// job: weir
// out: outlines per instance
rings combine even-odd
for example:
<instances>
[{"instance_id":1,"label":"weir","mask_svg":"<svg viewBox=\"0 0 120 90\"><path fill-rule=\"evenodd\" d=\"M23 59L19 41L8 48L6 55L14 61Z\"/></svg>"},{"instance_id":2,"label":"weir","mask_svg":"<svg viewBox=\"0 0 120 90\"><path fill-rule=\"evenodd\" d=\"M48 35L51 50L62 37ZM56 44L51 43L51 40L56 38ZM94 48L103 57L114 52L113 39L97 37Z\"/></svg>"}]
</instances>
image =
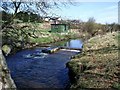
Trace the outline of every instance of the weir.
<instances>
[{"instance_id":1,"label":"weir","mask_svg":"<svg viewBox=\"0 0 120 90\"><path fill-rule=\"evenodd\" d=\"M41 51L41 48L35 48L33 49L23 50L13 55L8 56L7 58L7 62L9 69L10 67L12 77L15 82L17 87L20 88L65 88L69 86L70 82L69 83L68 69L66 67L66 63L71 59L69 58L77 54L75 53L77 52L66 51L65 49L65 51L61 49L56 52L52 54L36 53Z\"/></svg>"},{"instance_id":2,"label":"weir","mask_svg":"<svg viewBox=\"0 0 120 90\"><path fill-rule=\"evenodd\" d=\"M77 48L65 47L61 47L61 49L71 50L72 51L76 50L81 52L82 50L82 48Z\"/></svg>"},{"instance_id":3,"label":"weir","mask_svg":"<svg viewBox=\"0 0 120 90\"><path fill-rule=\"evenodd\" d=\"M13 55L10 55L6 57L6 59L9 69L10 69L13 80L14 80L17 87L18 88L62 88L65 90L66 90L65 88L69 87L70 83L69 79L68 70L66 67L66 64L69 60L70 62L71 57L74 56L80 52L81 52L82 49L79 48L82 48L82 42L79 40L71 40L70 43L64 42L66 43L62 43L55 45L51 45L53 44L46 46L40 47L36 47L29 49L22 50ZM46 51L51 52L52 52L52 54L46 53L42 53Z\"/></svg>"},{"instance_id":4,"label":"weir","mask_svg":"<svg viewBox=\"0 0 120 90\"><path fill-rule=\"evenodd\" d=\"M63 50L75 52L81 52L83 50L81 48L77 48L65 47L62 46L58 47L49 47L42 50L43 53L53 53L58 51L59 50Z\"/></svg>"}]
</instances>

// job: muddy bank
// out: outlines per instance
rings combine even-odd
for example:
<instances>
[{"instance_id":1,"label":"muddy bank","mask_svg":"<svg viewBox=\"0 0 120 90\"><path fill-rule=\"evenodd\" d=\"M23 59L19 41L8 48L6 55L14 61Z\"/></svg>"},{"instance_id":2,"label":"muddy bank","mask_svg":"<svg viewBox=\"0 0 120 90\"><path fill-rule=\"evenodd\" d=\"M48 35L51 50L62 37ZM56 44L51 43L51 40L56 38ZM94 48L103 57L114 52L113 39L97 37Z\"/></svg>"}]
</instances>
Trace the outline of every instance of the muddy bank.
<instances>
[{"instance_id":1,"label":"muddy bank","mask_svg":"<svg viewBox=\"0 0 120 90\"><path fill-rule=\"evenodd\" d=\"M69 72L71 80L71 88L79 88L77 89L86 88L115 88L120 89L120 83L119 85L120 75L119 77L120 71L120 62L118 54L119 54L120 48L118 44L118 40L120 40L120 33L116 32L112 32L114 33L107 33L106 35L98 36L100 35L91 38L84 43L83 48L83 52L79 55L74 56L71 61L67 63L67 67L69 68Z\"/></svg>"}]
</instances>

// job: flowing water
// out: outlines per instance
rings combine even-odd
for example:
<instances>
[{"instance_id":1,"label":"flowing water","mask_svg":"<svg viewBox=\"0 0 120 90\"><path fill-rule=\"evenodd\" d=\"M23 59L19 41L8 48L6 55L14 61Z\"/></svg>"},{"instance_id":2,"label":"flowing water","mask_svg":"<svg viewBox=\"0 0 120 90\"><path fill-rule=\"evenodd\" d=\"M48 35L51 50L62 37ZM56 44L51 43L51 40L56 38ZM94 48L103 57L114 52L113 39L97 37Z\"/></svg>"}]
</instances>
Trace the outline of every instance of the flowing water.
<instances>
[{"instance_id":1,"label":"flowing water","mask_svg":"<svg viewBox=\"0 0 120 90\"><path fill-rule=\"evenodd\" d=\"M37 48L31 49L23 50L13 55L6 57L8 66L10 69L12 77L16 84L18 88L64 88L69 87L70 81L69 83L68 69L66 68L66 64L70 59L70 57L78 53L74 52L62 50L59 50L59 51L52 54L42 53L41 50L43 48L39 47L35 47ZM68 42L64 42L64 46L65 45L68 47L74 47L81 48L82 46L82 42L79 40L72 40Z\"/></svg>"}]
</instances>

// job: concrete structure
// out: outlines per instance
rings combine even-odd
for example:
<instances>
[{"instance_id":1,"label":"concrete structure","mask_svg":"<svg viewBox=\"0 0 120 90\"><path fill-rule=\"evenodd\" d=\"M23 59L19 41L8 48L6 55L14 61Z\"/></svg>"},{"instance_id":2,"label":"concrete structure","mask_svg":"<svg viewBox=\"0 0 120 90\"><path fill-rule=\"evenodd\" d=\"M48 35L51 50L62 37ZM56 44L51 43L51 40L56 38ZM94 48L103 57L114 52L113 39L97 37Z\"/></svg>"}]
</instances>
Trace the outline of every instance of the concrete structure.
<instances>
[{"instance_id":1,"label":"concrete structure","mask_svg":"<svg viewBox=\"0 0 120 90\"><path fill-rule=\"evenodd\" d=\"M47 48L42 50L43 53L53 53L59 50L61 48L59 47L49 47Z\"/></svg>"},{"instance_id":2,"label":"concrete structure","mask_svg":"<svg viewBox=\"0 0 120 90\"><path fill-rule=\"evenodd\" d=\"M82 52L82 48L73 48L63 47L59 46L61 47L49 47L42 50L43 53L54 53L58 51L59 50L70 51L79 53Z\"/></svg>"}]
</instances>

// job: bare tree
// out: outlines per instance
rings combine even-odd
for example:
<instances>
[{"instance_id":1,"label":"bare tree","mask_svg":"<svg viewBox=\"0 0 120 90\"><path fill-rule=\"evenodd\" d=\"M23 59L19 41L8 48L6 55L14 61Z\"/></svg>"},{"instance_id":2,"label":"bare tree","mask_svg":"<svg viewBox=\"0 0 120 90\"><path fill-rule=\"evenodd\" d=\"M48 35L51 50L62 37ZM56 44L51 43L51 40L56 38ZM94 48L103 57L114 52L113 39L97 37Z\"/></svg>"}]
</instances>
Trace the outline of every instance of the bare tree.
<instances>
[{"instance_id":1,"label":"bare tree","mask_svg":"<svg viewBox=\"0 0 120 90\"><path fill-rule=\"evenodd\" d=\"M64 5L64 6L68 4L68 3L59 2L54 0L52 0L50 3L48 0L48 2L44 0L40 0L39 2L22 2L22 0L10 0L7 2L2 2L2 10L3 8L5 12L12 12L13 10L13 14L9 20L8 19L6 23L5 21L2 25L2 29L5 30L7 29L3 29L7 27L8 27L12 24L14 19L16 16L18 12L22 11L30 13L32 12L33 13L38 14L40 14L38 15L43 14L45 18L46 15L47 17L48 11L49 10L53 8L59 8L60 3L61 4ZM68 0L70 5L71 4L73 3L69 0ZM10 1L12 2L9 2Z\"/></svg>"},{"instance_id":2,"label":"bare tree","mask_svg":"<svg viewBox=\"0 0 120 90\"><path fill-rule=\"evenodd\" d=\"M14 15L19 12L21 11L32 12L36 13L37 14L44 13L42 14L46 15L48 11L49 10L53 8L60 8L59 4L60 5L61 4L65 6L69 3L67 3L59 2L54 0L50 2L48 0L48 2L44 0L40 0L39 2L20 2L23 0L14 0L16 1L11 0L11 2L2 2L2 8L7 12L8 12L12 9L14 12L13 13ZM73 3L69 1L71 0L68 0L70 5L71 4Z\"/></svg>"},{"instance_id":3,"label":"bare tree","mask_svg":"<svg viewBox=\"0 0 120 90\"><path fill-rule=\"evenodd\" d=\"M95 20L92 16L91 19L90 17L86 23L86 31L93 36L95 27Z\"/></svg>"}]
</instances>

